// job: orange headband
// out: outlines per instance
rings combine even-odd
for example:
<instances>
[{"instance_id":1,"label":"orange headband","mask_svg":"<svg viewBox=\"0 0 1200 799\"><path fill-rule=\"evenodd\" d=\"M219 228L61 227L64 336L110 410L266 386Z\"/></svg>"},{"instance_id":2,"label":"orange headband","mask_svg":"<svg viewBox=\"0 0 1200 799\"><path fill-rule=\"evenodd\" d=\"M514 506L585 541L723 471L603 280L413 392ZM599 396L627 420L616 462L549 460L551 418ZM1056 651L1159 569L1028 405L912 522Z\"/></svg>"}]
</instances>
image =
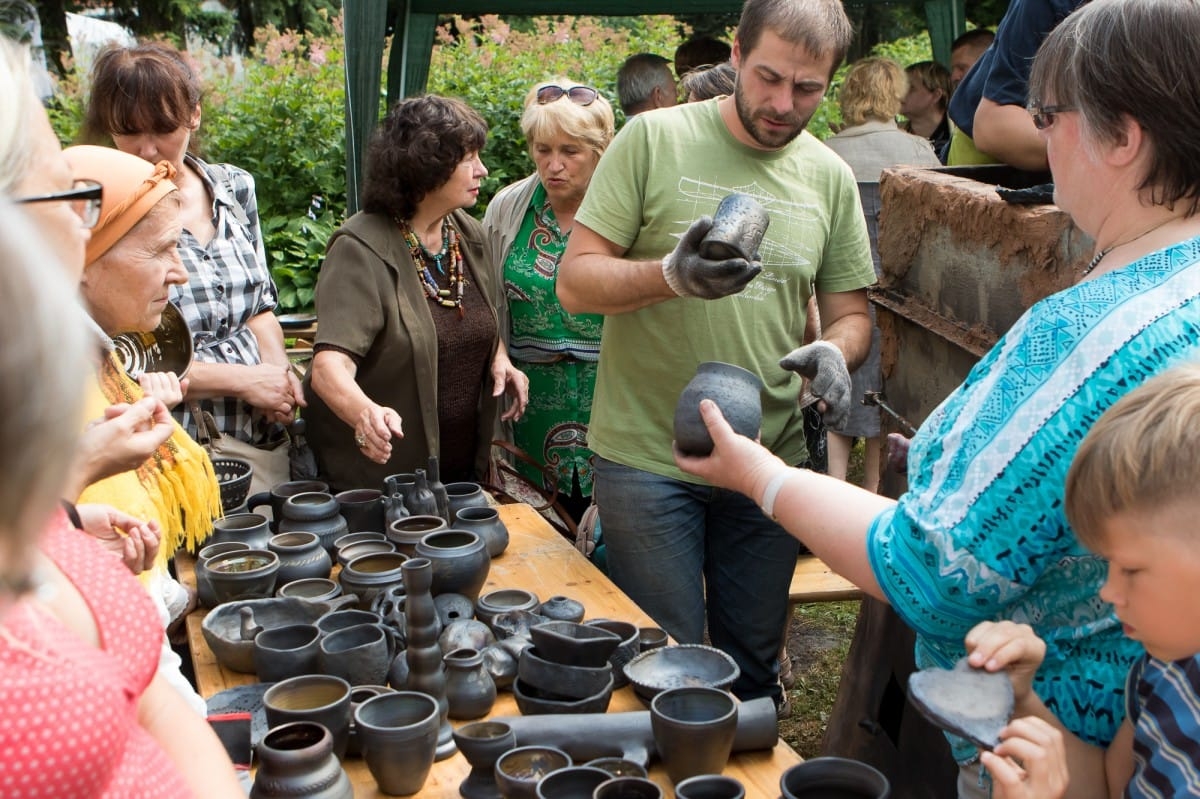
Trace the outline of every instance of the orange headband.
<instances>
[{"instance_id":1,"label":"orange headband","mask_svg":"<svg viewBox=\"0 0 1200 799\"><path fill-rule=\"evenodd\" d=\"M164 197L178 188L171 180L177 171L167 160L152 164L138 157L110 148L86 145L69 147L64 151L77 179L91 179L103 184L103 195L100 219L92 231L86 250L85 262L90 265L103 255L137 224Z\"/></svg>"}]
</instances>

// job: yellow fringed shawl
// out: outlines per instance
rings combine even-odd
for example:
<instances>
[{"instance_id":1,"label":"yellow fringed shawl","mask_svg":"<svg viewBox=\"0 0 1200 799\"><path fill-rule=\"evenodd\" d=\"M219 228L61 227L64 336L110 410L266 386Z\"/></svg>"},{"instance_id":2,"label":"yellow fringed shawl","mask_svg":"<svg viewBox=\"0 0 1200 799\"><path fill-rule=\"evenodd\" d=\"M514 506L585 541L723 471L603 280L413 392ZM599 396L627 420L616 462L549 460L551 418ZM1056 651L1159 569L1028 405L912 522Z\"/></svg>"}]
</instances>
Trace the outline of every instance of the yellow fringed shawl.
<instances>
[{"instance_id":1,"label":"yellow fringed shawl","mask_svg":"<svg viewBox=\"0 0 1200 799\"><path fill-rule=\"evenodd\" d=\"M191 438L179 424L175 422L173 434L149 459L136 469L101 480L87 487L78 499L80 503L95 502L111 505L138 518L156 520L163 531L155 570L164 568L177 549L184 546L193 551L211 534L213 520L222 516L219 487L208 453ZM107 353L100 364L96 383L89 388L86 419L102 418L105 407L115 403L132 403L142 398L144 393L138 383L128 376L113 353Z\"/></svg>"}]
</instances>

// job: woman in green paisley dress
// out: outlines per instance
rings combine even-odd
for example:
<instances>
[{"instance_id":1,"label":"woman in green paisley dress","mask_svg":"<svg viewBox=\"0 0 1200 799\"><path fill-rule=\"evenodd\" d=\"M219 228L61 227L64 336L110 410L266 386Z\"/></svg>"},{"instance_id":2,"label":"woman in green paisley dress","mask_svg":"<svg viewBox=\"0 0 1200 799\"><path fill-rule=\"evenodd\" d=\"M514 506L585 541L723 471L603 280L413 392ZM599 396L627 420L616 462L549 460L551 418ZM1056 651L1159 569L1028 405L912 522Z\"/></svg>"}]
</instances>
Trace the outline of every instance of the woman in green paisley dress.
<instances>
[{"instance_id":1,"label":"woman in green paisley dress","mask_svg":"<svg viewBox=\"0 0 1200 799\"><path fill-rule=\"evenodd\" d=\"M529 403L522 419L513 426L513 440L518 446L555 473L562 502L577 520L590 501L592 490L591 451L585 447L604 317L592 314L572 315L563 310L554 293L557 269L578 209L597 163L614 135L614 116L610 103L593 88L564 77L537 84L526 96L521 124L537 172L499 191L488 207L483 224L497 238L510 314L509 357L530 378Z\"/></svg>"}]
</instances>

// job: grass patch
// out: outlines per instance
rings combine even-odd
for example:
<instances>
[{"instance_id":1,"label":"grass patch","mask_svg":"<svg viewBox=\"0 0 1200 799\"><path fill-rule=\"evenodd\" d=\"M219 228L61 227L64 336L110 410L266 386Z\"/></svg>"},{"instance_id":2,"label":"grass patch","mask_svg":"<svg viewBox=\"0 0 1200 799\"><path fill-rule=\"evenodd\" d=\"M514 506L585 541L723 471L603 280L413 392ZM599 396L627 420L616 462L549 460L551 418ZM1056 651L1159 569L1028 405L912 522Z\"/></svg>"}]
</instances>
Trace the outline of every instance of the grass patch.
<instances>
[{"instance_id":1,"label":"grass patch","mask_svg":"<svg viewBox=\"0 0 1200 799\"><path fill-rule=\"evenodd\" d=\"M788 648L796 681L788 695L792 705L792 717L780 721L780 736L805 759L820 756L822 741L839 686L842 666L847 656L860 604L856 601L800 604L795 608L789 629Z\"/></svg>"}]
</instances>

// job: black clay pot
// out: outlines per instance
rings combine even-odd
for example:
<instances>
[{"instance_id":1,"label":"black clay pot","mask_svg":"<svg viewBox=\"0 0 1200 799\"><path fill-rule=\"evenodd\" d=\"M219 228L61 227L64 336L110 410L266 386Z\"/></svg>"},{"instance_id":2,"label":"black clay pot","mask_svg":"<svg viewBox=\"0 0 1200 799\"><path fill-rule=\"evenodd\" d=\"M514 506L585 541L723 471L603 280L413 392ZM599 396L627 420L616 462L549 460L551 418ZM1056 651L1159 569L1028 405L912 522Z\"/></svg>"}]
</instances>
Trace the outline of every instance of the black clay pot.
<instances>
[{"instance_id":1,"label":"black clay pot","mask_svg":"<svg viewBox=\"0 0 1200 799\"><path fill-rule=\"evenodd\" d=\"M322 725L309 722L292 722L270 730L256 749L258 765L254 784L250 792L250 799L353 799L353 786L333 751L332 735Z\"/></svg>"},{"instance_id":2,"label":"black clay pot","mask_svg":"<svg viewBox=\"0 0 1200 799\"><path fill-rule=\"evenodd\" d=\"M452 482L445 485L447 495L450 520L453 524L458 511L467 507L490 507L489 499L479 484L471 482Z\"/></svg>"},{"instance_id":3,"label":"black clay pot","mask_svg":"<svg viewBox=\"0 0 1200 799\"><path fill-rule=\"evenodd\" d=\"M411 557L415 556L416 546L425 535L448 528L446 520L434 515L412 515L391 522L386 533L387 539L395 545L396 550Z\"/></svg>"},{"instance_id":4,"label":"black clay pot","mask_svg":"<svg viewBox=\"0 0 1200 799\"><path fill-rule=\"evenodd\" d=\"M443 659L446 670L446 694L449 718L457 720L481 719L490 712L496 700L497 689L479 650L471 648L460 648L447 653Z\"/></svg>"},{"instance_id":5,"label":"black clay pot","mask_svg":"<svg viewBox=\"0 0 1200 799\"><path fill-rule=\"evenodd\" d=\"M709 455L714 443L698 411L701 399L712 399L736 432L752 438L758 434L762 418L761 392L764 385L758 376L739 366L718 362L702 362L697 368L697 372L681 393L676 408L674 420L674 435L676 444L683 453L695 455Z\"/></svg>"},{"instance_id":6,"label":"black clay pot","mask_svg":"<svg viewBox=\"0 0 1200 799\"><path fill-rule=\"evenodd\" d=\"M352 533L361 531L382 532L385 527L385 508L382 491L375 489L353 489L335 494L340 513L347 523L348 530Z\"/></svg>"},{"instance_id":7,"label":"black clay pot","mask_svg":"<svg viewBox=\"0 0 1200 799\"><path fill-rule=\"evenodd\" d=\"M324 549L318 536L314 533L297 531L280 533L270 538L268 542L268 549L278 555L280 563L277 584L282 585L305 578L328 578L331 572L332 563L329 553Z\"/></svg>"},{"instance_id":8,"label":"black clay pot","mask_svg":"<svg viewBox=\"0 0 1200 799\"><path fill-rule=\"evenodd\" d=\"M816 799L826 797L836 797L840 799L890 799L890 784L884 775L866 763L839 757L817 757L792 767L785 771L780 780L782 799Z\"/></svg>"},{"instance_id":9,"label":"black clay pot","mask_svg":"<svg viewBox=\"0 0 1200 799\"><path fill-rule=\"evenodd\" d=\"M278 532L302 531L315 533L319 538L322 546L329 554L334 552L333 542L339 537L349 532L346 522L339 510L338 500L326 492L305 492L287 498L282 507L283 518L278 524Z\"/></svg>"},{"instance_id":10,"label":"black clay pot","mask_svg":"<svg viewBox=\"0 0 1200 799\"><path fill-rule=\"evenodd\" d=\"M498 511L491 507L473 506L458 509L454 529L461 529L470 530L479 534L484 540L490 557L494 559L505 551L509 543L509 533L505 524L500 520Z\"/></svg>"},{"instance_id":11,"label":"black clay pot","mask_svg":"<svg viewBox=\"0 0 1200 799\"><path fill-rule=\"evenodd\" d=\"M409 558L397 552L384 552L360 555L347 563L340 572L339 579L344 593L358 595L358 609L368 610L378 594L389 587L403 584L402 564Z\"/></svg>"},{"instance_id":12,"label":"black clay pot","mask_svg":"<svg viewBox=\"0 0 1200 799\"><path fill-rule=\"evenodd\" d=\"M714 214L712 227L699 244L700 255L705 259L718 261L733 258L758 260L759 247L769 224L769 216L765 208L754 198L746 194L732 193L721 200Z\"/></svg>"},{"instance_id":13,"label":"black clay pot","mask_svg":"<svg viewBox=\"0 0 1200 799\"><path fill-rule=\"evenodd\" d=\"M490 567L490 559L484 539L472 531L449 529L427 534L416 546L416 556L428 559L432 565L433 581L432 594L455 593L466 595L474 604L487 578Z\"/></svg>"}]
</instances>

